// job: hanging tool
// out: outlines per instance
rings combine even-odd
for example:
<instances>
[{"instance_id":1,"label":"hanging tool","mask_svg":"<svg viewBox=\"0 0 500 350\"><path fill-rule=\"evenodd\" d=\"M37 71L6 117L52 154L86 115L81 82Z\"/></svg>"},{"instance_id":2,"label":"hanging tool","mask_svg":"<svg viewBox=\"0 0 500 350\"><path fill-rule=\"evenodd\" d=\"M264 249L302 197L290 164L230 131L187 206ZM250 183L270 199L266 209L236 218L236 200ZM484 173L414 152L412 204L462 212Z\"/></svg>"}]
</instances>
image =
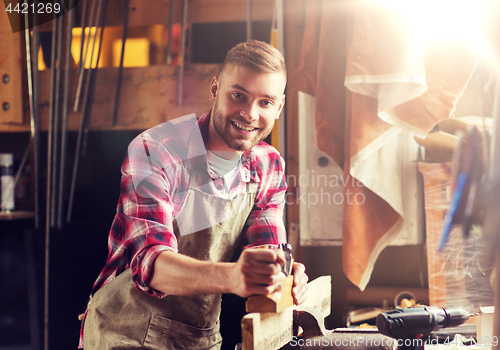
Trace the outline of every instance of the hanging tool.
<instances>
[{"instance_id":1,"label":"hanging tool","mask_svg":"<svg viewBox=\"0 0 500 350\"><path fill-rule=\"evenodd\" d=\"M177 105L180 106L182 105L183 95L183 88L184 68L185 64L186 38L187 24L188 6L189 0L184 0L183 3L182 17L181 32L182 32L181 37L179 56L179 61L180 65L179 72L178 88L177 95Z\"/></svg>"},{"instance_id":2,"label":"hanging tool","mask_svg":"<svg viewBox=\"0 0 500 350\"><path fill-rule=\"evenodd\" d=\"M122 44L120 58L120 62L118 70L117 83L114 104L112 118L112 126L116 126L118 113L120 96L122 79L123 71L123 67L125 47L127 37L128 25L129 10L130 0L125 0L124 7L124 19L122 37Z\"/></svg>"},{"instance_id":3,"label":"hanging tool","mask_svg":"<svg viewBox=\"0 0 500 350\"><path fill-rule=\"evenodd\" d=\"M66 41L65 63L64 74L63 103L62 110L61 133L61 144L59 176L59 183L57 211L57 226L59 230L63 228L62 218L63 212L64 186L65 175L66 155L67 131L69 101L69 97L71 73L71 48L72 38L73 16L73 11L69 11L67 14ZM73 9L73 0L69 0L69 8Z\"/></svg>"}]
</instances>

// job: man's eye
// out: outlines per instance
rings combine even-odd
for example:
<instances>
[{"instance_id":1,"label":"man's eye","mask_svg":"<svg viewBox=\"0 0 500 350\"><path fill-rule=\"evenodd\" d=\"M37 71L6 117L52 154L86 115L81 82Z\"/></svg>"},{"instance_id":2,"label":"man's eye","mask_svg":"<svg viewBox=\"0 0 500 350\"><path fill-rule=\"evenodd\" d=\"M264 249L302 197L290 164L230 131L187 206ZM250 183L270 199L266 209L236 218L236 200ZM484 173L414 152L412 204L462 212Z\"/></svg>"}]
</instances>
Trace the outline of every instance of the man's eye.
<instances>
[{"instance_id":1,"label":"man's eye","mask_svg":"<svg viewBox=\"0 0 500 350\"><path fill-rule=\"evenodd\" d=\"M236 99L240 99L244 97L243 96L241 93L235 92L234 91L233 95Z\"/></svg>"},{"instance_id":2,"label":"man's eye","mask_svg":"<svg viewBox=\"0 0 500 350\"><path fill-rule=\"evenodd\" d=\"M261 102L264 106L270 106L272 105L272 101L266 100L265 100Z\"/></svg>"}]
</instances>

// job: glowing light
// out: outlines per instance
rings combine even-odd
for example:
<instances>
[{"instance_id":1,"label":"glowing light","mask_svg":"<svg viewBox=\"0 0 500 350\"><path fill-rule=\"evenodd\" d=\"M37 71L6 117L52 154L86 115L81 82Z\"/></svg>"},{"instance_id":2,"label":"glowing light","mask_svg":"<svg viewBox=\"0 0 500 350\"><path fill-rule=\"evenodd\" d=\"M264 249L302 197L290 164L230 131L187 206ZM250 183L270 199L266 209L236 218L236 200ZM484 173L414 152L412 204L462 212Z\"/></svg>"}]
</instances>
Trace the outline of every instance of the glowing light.
<instances>
[{"instance_id":1,"label":"glowing light","mask_svg":"<svg viewBox=\"0 0 500 350\"><path fill-rule=\"evenodd\" d=\"M415 41L423 46L435 40L446 38L462 40L476 49L485 52L485 45L483 33L482 20L488 4L491 0L382 0L378 0L379 3L397 11L404 18L413 33Z\"/></svg>"}]
</instances>

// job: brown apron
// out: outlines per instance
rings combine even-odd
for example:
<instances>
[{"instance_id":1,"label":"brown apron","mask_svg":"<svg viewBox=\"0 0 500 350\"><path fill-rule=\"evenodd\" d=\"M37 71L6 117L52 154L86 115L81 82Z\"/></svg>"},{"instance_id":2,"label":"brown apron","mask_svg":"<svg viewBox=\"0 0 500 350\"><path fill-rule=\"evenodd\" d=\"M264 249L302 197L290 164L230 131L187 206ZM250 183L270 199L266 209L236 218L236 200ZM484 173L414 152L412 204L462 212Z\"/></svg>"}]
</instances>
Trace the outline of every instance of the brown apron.
<instances>
[{"instance_id":1,"label":"brown apron","mask_svg":"<svg viewBox=\"0 0 500 350\"><path fill-rule=\"evenodd\" d=\"M221 294L201 294L189 296L179 296L169 295L161 299L149 295L136 289L131 277L129 268L97 291L93 297L89 307L84 326L84 350L101 349L210 349L220 349L222 340L219 330L219 320L221 301ZM174 222L174 232L177 237L179 253L201 260L210 261L229 261L240 240L243 227L254 205L255 195L255 182L247 182L247 192L239 195L230 200L205 193L195 188L199 172L192 169L186 198ZM213 226L188 234L192 221L213 223ZM203 209L200 213L200 203L203 203Z\"/></svg>"}]
</instances>

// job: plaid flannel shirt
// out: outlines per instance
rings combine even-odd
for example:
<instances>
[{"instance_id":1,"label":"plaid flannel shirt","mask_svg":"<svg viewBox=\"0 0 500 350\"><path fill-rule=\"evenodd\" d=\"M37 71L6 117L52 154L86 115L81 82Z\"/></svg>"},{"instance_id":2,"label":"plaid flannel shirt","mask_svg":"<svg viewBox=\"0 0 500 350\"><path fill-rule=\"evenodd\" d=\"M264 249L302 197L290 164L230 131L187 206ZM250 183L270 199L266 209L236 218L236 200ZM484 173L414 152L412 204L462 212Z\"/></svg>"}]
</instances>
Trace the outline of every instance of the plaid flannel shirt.
<instances>
[{"instance_id":1,"label":"plaid flannel shirt","mask_svg":"<svg viewBox=\"0 0 500 350\"><path fill-rule=\"evenodd\" d=\"M173 227L174 219L181 209L189 182L191 168L201 164L205 175L198 178L197 188L207 193L222 197L224 190L224 180L211 170L207 162L206 149L210 111L198 119L191 115L158 125L143 132L130 143L127 154L122 164L121 192L115 217L109 234L108 245L109 251L106 264L94 284L92 294L130 267L132 279L137 289L161 298L164 294L149 287L154 259L163 251L168 250L177 252L177 241ZM254 206L244 226L240 247L267 244L286 243L286 234L283 221L286 186L283 160L275 149L263 141L249 150L243 153L239 165L238 174L229 191L229 198L246 191L246 185L249 180L257 183L257 188ZM82 346L83 321L79 346Z\"/></svg>"}]
</instances>

